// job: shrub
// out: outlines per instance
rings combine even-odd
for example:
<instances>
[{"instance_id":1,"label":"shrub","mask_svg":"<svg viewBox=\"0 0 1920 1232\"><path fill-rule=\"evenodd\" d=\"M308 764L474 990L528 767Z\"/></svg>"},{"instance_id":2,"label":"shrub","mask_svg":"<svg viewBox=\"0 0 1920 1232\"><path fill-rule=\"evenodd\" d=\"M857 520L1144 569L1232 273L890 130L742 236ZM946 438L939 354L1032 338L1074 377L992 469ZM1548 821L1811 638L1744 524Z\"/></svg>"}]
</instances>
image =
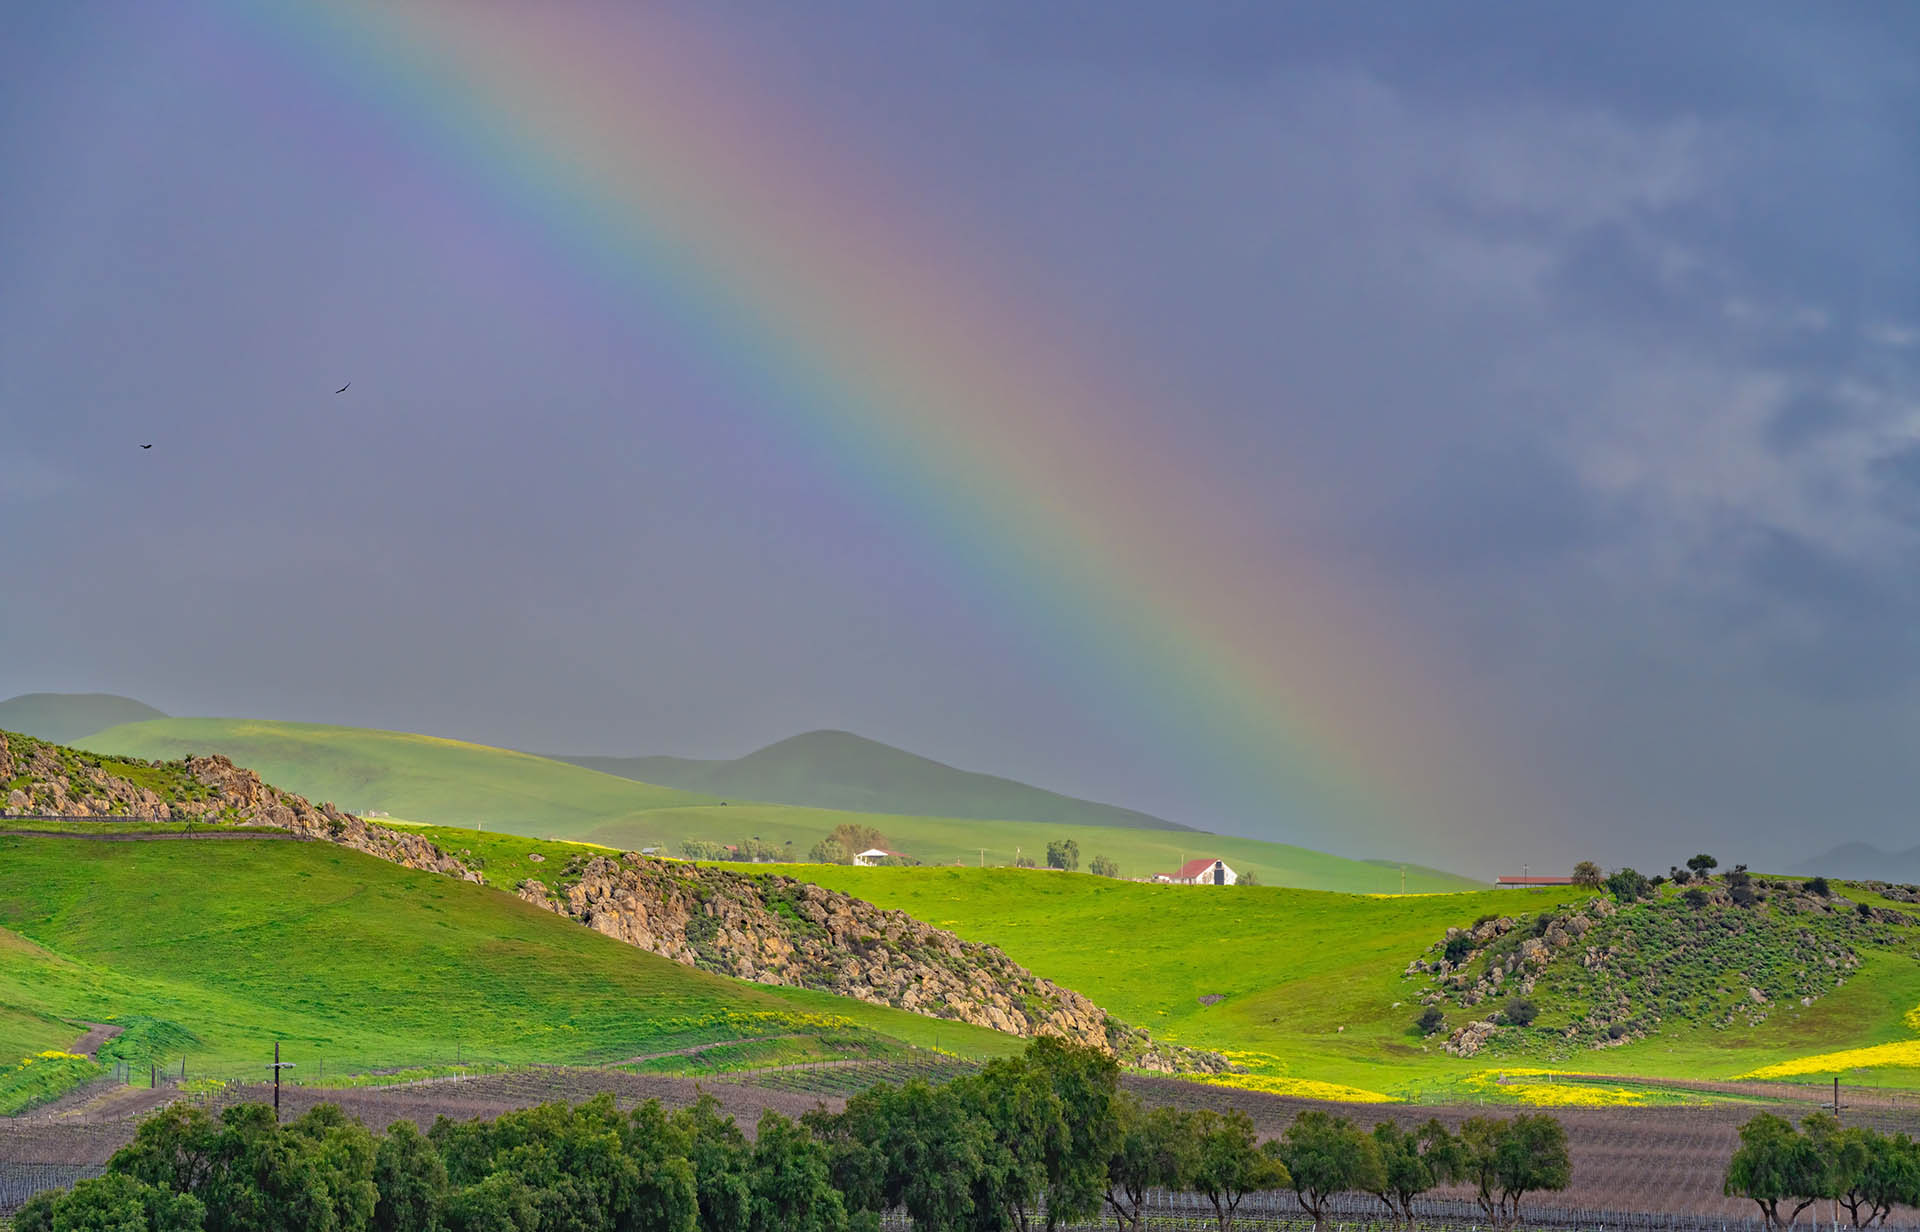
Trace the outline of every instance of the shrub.
<instances>
[{"instance_id":1,"label":"shrub","mask_svg":"<svg viewBox=\"0 0 1920 1232\"><path fill-rule=\"evenodd\" d=\"M1711 894L1701 886L1694 886L1686 891L1682 899L1691 907L1695 909L1705 908L1711 901Z\"/></svg>"},{"instance_id":2,"label":"shrub","mask_svg":"<svg viewBox=\"0 0 1920 1232\"><path fill-rule=\"evenodd\" d=\"M1437 1005L1428 1005L1417 1018L1414 1024L1422 1036L1429 1036L1442 1029L1445 1024L1445 1015Z\"/></svg>"},{"instance_id":3,"label":"shrub","mask_svg":"<svg viewBox=\"0 0 1920 1232\"><path fill-rule=\"evenodd\" d=\"M1456 965L1465 960L1472 953L1474 946L1471 936L1462 932L1446 941L1444 951L1444 957L1448 963Z\"/></svg>"},{"instance_id":4,"label":"shrub","mask_svg":"<svg viewBox=\"0 0 1920 1232\"><path fill-rule=\"evenodd\" d=\"M1688 869L1677 867L1670 867L1670 878L1675 885L1684 886L1689 884L1693 879L1693 875Z\"/></svg>"},{"instance_id":5,"label":"shrub","mask_svg":"<svg viewBox=\"0 0 1920 1232\"><path fill-rule=\"evenodd\" d=\"M1651 885L1646 877L1630 867L1623 867L1608 877L1606 881L1607 887L1617 900L1623 903L1629 903L1647 897L1651 890Z\"/></svg>"},{"instance_id":6,"label":"shrub","mask_svg":"<svg viewBox=\"0 0 1920 1232\"><path fill-rule=\"evenodd\" d=\"M1533 1023L1538 1016L1539 1008L1531 998L1521 997L1510 1002L1504 1011L1509 1022L1517 1026L1524 1027Z\"/></svg>"},{"instance_id":7,"label":"shrub","mask_svg":"<svg viewBox=\"0 0 1920 1232\"><path fill-rule=\"evenodd\" d=\"M1575 865L1572 875L1576 884L1584 886L1596 888L1603 883L1603 873L1599 866L1592 861L1580 861Z\"/></svg>"},{"instance_id":8,"label":"shrub","mask_svg":"<svg viewBox=\"0 0 1920 1232\"><path fill-rule=\"evenodd\" d=\"M1805 889L1810 893L1822 898L1830 897L1831 889L1825 877L1816 875L1808 880L1805 884Z\"/></svg>"}]
</instances>

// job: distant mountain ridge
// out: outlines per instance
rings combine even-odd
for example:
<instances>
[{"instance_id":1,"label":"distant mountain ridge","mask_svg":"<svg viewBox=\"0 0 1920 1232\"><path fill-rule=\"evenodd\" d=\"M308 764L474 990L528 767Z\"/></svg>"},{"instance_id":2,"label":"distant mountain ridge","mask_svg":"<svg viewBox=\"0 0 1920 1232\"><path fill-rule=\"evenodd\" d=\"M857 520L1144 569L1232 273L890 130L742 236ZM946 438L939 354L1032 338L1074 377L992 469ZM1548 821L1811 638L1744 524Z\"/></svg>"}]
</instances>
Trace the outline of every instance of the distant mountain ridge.
<instances>
[{"instance_id":1,"label":"distant mountain ridge","mask_svg":"<svg viewBox=\"0 0 1920 1232\"><path fill-rule=\"evenodd\" d=\"M104 693L43 693L23 694L0 701L0 730L9 730L63 745L113 726L169 717L164 712L132 698Z\"/></svg>"},{"instance_id":2,"label":"distant mountain ridge","mask_svg":"<svg viewBox=\"0 0 1920 1232\"><path fill-rule=\"evenodd\" d=\"M1854 880L1874 880L1901 883L1920 883L1920 845L1902 852L1889 853L1864 842L1848 842L1801 862L1789 871L1802 874L1817 874Z\"/></svg>"},{"instance_id":3,"label":"distant mountain ridge","mask_svg":"<svg viewBox=\"0 0 1920 1232\"><path fill-rule=\"evenodd\" d=\"M716 796L772 803L883 814L1044 822L1165 830L1193 830L1188 826L1132 809L1067 796L998 776L964 770L845 731L821 730L796 735L733 760L708 760L658 756L624 758L546 754L554 759L630 779Z\"/></svg>"}]
</instances>

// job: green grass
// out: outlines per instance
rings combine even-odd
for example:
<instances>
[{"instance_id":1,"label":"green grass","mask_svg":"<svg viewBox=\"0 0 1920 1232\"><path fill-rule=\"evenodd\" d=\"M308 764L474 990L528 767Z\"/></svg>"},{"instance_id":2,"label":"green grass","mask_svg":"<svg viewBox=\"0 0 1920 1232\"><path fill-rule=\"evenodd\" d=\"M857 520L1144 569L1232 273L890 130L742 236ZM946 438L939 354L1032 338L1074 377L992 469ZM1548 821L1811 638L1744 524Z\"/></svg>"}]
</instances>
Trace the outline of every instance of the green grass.
<instances>
[{"instance_id":1,"label":"green grass","mask_svg":"<svg viewBox=\"0 0 1920 1232\"><path fill-rule=\"evenodd\" d=\"M1072 838L1078 843L1083 864L1099 854L1115 860L1126 877L1175 870L1184 859L1214 855L1268 883L1363 893L1399 891L1402 885L1400 867L1348 859L1289 845L1188 831L857 813L700 797L513 751L401 733L252 720L168 719L108 729L83 742L98 751L148 758L174 758L190 753L222 752L278 787L352 811L377 809L418 822L592 842L624 851L697 839L733 843L753 836L804 853L842 821L876 826L893 845L925 863L1012 864L1017 854L1041 860L1048 840ZM1480 883L1449 873L1408 865L1404 888L1413 893L1478 889Z\"/></svg>"},{"instance_id":2,"label":"green grass","mask_svg":"<svg viewBox=\"0 0 1920 1232\"><path fill-rule=\"evenodd\" d=\"M708 798L507 750L420 735L321 725L233 719L163 719L104 729L81 743L94 751L151 759L175 759L191 754L222 753L279 788L352 811L377 809L413 819L495 827L509 824L536 833L601 824L667 805L704 803Z\"/></svg>"},{"instance_id":3,"label":"green grass","mask_svg":"<svg viewBox=\"0 0 1920 1232\"><path fill-rule=\"evenodd\" d=\"M137 1065L188 1058L188 1074L260 1074L275 1041L307 1072L483 1060L502 1062L604 1062L698 1043L779 1034L864 1033L874 1045L933 1044L978 1057L1017 1050L1014 1038L799 989L770 989L700 972L624 945L487 888L408 870L329 845L257 841L120 844L0 836L0 1040L14 1057L70 1044L90 1021L126 1023L129 1033L109 1051Z\"/></svg>"},{"instance_id":4,"label":"green grass","mask_svg":"<svg viewBox=\"0 0 1920 1232\"><path fill-rule=\"evenodd\" d=\"M1033 871L942 869L864 869L808 866L785 870L1001 948L1035 973L1080 991L1112 1012L1172 1042L1227 1052L1276 1089L1318 1081L1399 1097L1503 1097L1481 1077L1491 1070L1529 1062L1450 1056L1411 1029L1423 980L1402 978L1403 969L1451 926L1467 926L1485 914L1528 914L1589 896L1573 890L1502 891L1413 897L1362 897L1292 889L1152 886ZM1780 1005L1763 1025L1725 1030L1679 1025L1627 1046L1580 1052L1556 1068L1655 1078L1722 1079L1793 1057L1915 1038L1902 1016L1920 1004L1920 964L1900 954L1879 951L1845 986L1809 1006ZM1456 1025L1493 1008L1449 1013ZM1879 1071L1876 1080L1893 1085L1901 1074Z\"/></svg>"}]
</instances>

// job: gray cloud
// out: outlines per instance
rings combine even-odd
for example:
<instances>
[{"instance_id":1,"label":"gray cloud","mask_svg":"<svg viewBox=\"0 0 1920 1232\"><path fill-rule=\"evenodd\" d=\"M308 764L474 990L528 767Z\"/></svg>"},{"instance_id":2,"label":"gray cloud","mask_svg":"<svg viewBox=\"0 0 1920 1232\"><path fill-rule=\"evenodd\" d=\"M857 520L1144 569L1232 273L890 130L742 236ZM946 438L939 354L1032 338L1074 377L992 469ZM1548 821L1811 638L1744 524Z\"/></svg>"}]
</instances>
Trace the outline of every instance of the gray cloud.
<instances>
[{"instance_id":1,"label":"gray cloud","mask_svg":"<svg viewBox=\"0 0 1920 1232\"><path fill-rule=\"evenodd\" d=\"M1526 805L1411 844L1432 859L1484 842L1539 866L1581 856L1664 866L1669 847L1715 845L1781 863L1832 837L1897 838L1916 777L1899 735L1920 718L1916 544L1920 289L1920 20L1903 9L1624 5L1589 13L1502 4L1408 7L883 5L686 8L911 210L1116 386L1131 389L1231 484L1221 507L1356 580L1411 655L1434 665ZM1195 821L1345 850L1374 843L1298 817L1154 746L1155 724L1060 669L1043 637L1000 610L965 566L931 548L689 355L671 303L606 306L554 271L552 247L427 169L402 137L354 122L316 82L268 84L195 22L37 17L0 42L0 159L38 172L0 201L0 501L34 533L5 539L0 567L35 584L0 606L0 676L18 688L115 688L179 712L248 712L432 730L525 746L728 755L807 726L846 726L947 759ZM192 50L195 74L166 73L165 46Z\"/></svg>"}]
</instances>

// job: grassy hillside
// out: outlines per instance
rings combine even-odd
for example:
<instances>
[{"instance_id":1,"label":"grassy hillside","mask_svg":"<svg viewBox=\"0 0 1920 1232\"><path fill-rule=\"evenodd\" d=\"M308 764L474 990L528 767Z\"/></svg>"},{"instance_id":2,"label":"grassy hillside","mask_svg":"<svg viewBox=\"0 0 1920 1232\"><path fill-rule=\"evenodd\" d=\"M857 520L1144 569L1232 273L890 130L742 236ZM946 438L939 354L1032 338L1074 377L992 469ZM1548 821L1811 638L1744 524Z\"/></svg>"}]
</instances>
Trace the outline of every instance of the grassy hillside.
<instances>
[{"instance_id":1,"label":"grassy hillside","mask_svg":"<svg viewBox=\"0 0 1920 1232\"><path fill-rule=\"evenodd\" d=\"M165 718L165 713L134 699L108 694L29 693L0 701L0 730L16 731L58 744L71 744L83 737L112 726Z\"/></svg>"},{"instance_id":2,"label":"grassy hillside","mask_svg":"<svg viewBox=\"0 0 1920 1232\"><path fill-rule=\"evenodd\" d=\"M958 818L1011 819L1109 827L1182 830L1190 827L1126 808L1069 797L1001 777L963 770L847 732L816 731L800 734L734 760L701 760L667 757L562 757L569 762L618 775L721 797L860 812Z\"/></svg>"},{"instance_id":3,"label":"grassy hillside","mask_svg":"<svg viewBox=\"0 0 1920 1232\"><path fill-rule=\"evenodd\" d=\"M108 728L78 743L97 752L151 759L174 759L190 754L222 753L280 788L357 813L376 810L412 819L519 829L529 833L561 832L612 822L661 806L705 804L707 797L634 781L523 753L422 735L323 725L235 719L164 719Z\"/></svg>"},{"instance_id":4,"label":"grassy hillside","mask_svg":"<svg viewBox=\"0 0 1920 1232\"><path fill-rule=\"evenodd\" d=\"M1220 856L1239 872L1254 872L1263 884L1299 886L1356 893L1398 893L1402 888L1401 866L1349 859L1286 844L1196 832L888 815L855 815L790 806L730 804L724 808L664 809L565 835L624 850L674 839L681 834L733 839L752 835L802 852L839 822L851 818L877 826L891 846L927 864L1010 866L1018 855L1041 861L1049 840L1071 839L1078 843L1083 868L1097 854L1116 861L1123 877L1144 877L1177 869L1185 860L1203 856ZM1404 889L1410 893L1443 893L1482 888L1482 884L1448 872L1407 864Z\"/></svg>"},{"instance_id":5,"label":"grassy hillside","mask_svg":"<svg viewBox=\"0 0 1920 1232\"><path fill-rule=\"evenodd\" d=\"M1325 1083L1391 1096L1523 1093L1526 1082L1493 1090L1491 1074L1547 1068L1662 1078L1731 1079L1770 1066L1794 1063L1872 1065L1877 1083L1920 1085L1920 991L1920 969L1907 936L1898 949L1863 950L1865 965L1843 986L1807 1006L1779 1003L1758 1027L1672 1017L1655 1035L1617 1047L1572 1052L1558 1060L1448 1056L1439 1046L1444 1036L1422 1038L1412 1027L1426 981L1402 973L1451 927L1467 927L1483 916L1534 914L1587 897L1569 890L1499 891L1428 897L1373 898L1264 887L1222 889L1121 884L1093 877L1013 870L808 868L795 873L1000 947L1038 974L1064 984L1172 1042L1224 1051L1251 1066L1257 1086L1311 1094ZM1564 1014L1544 980L1539 995L1546 1015ZM1883 1050L1874 1056L1833 1059L1828 1054L1871 1047ZM1450 1022L1468 1015L1450 1006Z\"/></svg>"},{"instance_id":6,"label":"grassy hillside","mask_svg":"<svg viewBox=\"0 0 1920 1232\"><path fill-rule=\"evenodd\" d=\"M990 1056L1019 1046L1012 1037L796 989L769 989L696 971L617 942L488 888L406 869L325 844L254 840L116 843L0 837L0 1072L15 1058L69 1045L91 1020L128 1025L120 1053L144 1065L147 1051L188 1059L189 1074L257 1070L277 1039L306 1070L442 1062L454 1058L558 1062L619 1059L706 1040L821 1031L827 1014L893 1039Z\"/></svg>"},{"instance_id":7,"label":"grassy hillside","mask_svg":"<svg viewBox=\"0 0 1920 1232\"><path fill-rule=\"evenodd\" d=\"M1017 854L1038 859L1049 840L1071 838L1079 843L1082 861L1106 854L1128 877L1175 869L1185 858L1219 855L1239 870L1253 872L1265 883L1362 892L1396 892L1402 887L1398 867L1351 860L1283 844L1173 830L873 814L719 800L646 784L527 754L429 737L372 730L250 720L172 719L109 729L80 742L95 751L149 758L173 758L189 753L221 752L279 787L353 811L377 810L414 821L585 840L624 850L698 839L731 843L753 836L803 852L844 820L875 825L894 846L927 863L1012 864ZM1405 888L1413 893L1478 888L1478 884L1453 874L1408 865Z\"/></svg>"}]
</instances>

